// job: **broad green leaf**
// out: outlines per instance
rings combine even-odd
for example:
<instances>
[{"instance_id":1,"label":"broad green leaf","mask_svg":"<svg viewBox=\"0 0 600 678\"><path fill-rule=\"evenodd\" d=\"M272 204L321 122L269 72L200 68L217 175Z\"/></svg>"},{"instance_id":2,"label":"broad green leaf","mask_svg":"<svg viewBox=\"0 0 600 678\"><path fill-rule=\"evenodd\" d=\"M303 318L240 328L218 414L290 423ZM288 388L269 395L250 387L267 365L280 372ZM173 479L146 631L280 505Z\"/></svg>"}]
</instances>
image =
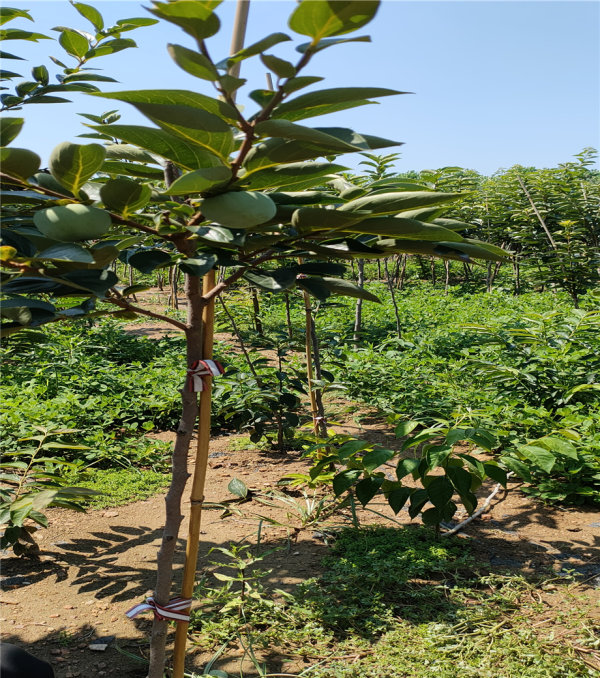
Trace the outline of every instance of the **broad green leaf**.
<instances>
[{"instance_id":1,"label":"broad green leaf","mask_svg":"<svg viewBox=\"0 0 600 678\"><path fill-rule=\"evenodd\" d=\"M102 43L98 46L87 51L84 56L87 59L89 59L116 53L125 49L137 47L135 41L131 39L118 38L116 39L107 41Z\"/></svg>"},{"instance_id":2,"label":"broad green leaf","mask_svg":"<svg viewBox=\"0 0 600 678\"><path fill-rule=\"evenodd\" d=\"M153 2L153 6L147 9L154 15L178 26L197 40L203 40L210 37L218 32L220 27L220 20L213 11L215 4L193 0L176 0L169 2Z\"/></svg>"},{"instance_id":3,"label":"broad green leaf","mask_svg":"<svg viewBox=\"0 0 600 678\"><path fill-rule=\"evenodd\" d=\"M184 273L200 277L204 275L214 268L217 262L217 258L216 255L198 253L192 258L183 259L179 261L179 267Z\"/></svg>"},{"instance_id":4,"label":"broad green leaf","mask_svg":"<svg viewBox=\"0 0 600 678\"><path fill-rule=\"evenodd\" d=\"M185 195L204 192L210 189L227 183L231 178L231 170L225 166L217 166L197 170L184 174L173 182L164 192L169 195Z\"/></svg>"},{"instance_id":5,"label":"broad green leaf","mask_svg":"<svg viewBox=\"0 0 600 678\"><path fill-rule=\"evenodd\" d=\"M448 503L454 494L454 488L447 478L444 476L438 476L429 483L427 487L427 492L430 502L436 507L441 507Z\"/></svg>"},{"instance_id":6,"label":"broad green leaf","mask_svg":"<svg viewBox=\"0 0 600 678\"><path fill-rule=\"evenodd\" d=\"M454 466L448 466L446 470L447 475L461 497L469 493L471 489L472 479L472 475L463 468Z\"/></svg>"},{"instance_id":7,"label":"broad green leaf","mask_svg":"<svg viewBox=\"0 0 600 678\"><path fill-rule=\"evenodd\" d=\"M311 37L313 44L319 43L320 39L352 32L360 28L372 20L378 10L379 4L378 0L321 0L306 0L299 4L290 17L288 24L291 29L298 33Z\"/></svg>"},{"instance_id":8,"label":"broad green leaf","mask_svg":"<svg viewBox=\"0 0 600 678\"><path fill-rule=\"evenodd\" d=\"M260 58L263 64L280 78L292 78L296 73L296 69L293 64L285 60L279 58L273 55L262 54Z\"/></svg>"},{"instance_id":9,"label":"broad green leaf","mask_svg":"<svg viewBox=\"0 0 600 678\"><path fill-rule=\"evenodd\" d=\"M413 430L419 426L419 422L415 421L403 421L398 424L395 429L395 435L398 439L409 435Z\"/></svg>"},{"instance_id":10,"label":"broad green leaf","mask_svg":"<svg viewBox=\"0 0 600 678\"><path fill-rule=\"evenodd\" d=\"M240 192L229 192L213 197L205 199L201 204L202 213L206 218L230 228L249 228L268 221L274 217L276 212L276 205L265 193L242 191Z\"/></svg>"},{"instance_id":11,"label":"broad green leaf","mask_svg":"<svg viewBox=\"0 0 600 678\"><path fill-rule=\"evenodd\" d=\"M395 452L387 449L377 448L366 453L362 459L362 465L367 471L371 473L383 464L391 459L395 454Z\"/></svg>"},{"instance_id":12,"label":"broad green leaf","mask_svg":"<svg viewBox=\"0 0 600 678\"><path fill-rule=\"evenodd\" d=\"M199 78L210 81L216 81L219 77L217 70L209 59L200 53L190 50L182 46L174 44L168 44L167 47L169 53L178 66L188 73Z\"/></svg>"},{"instance_id":13,"label":"broad green leaf","mask_svg":"<svg viewBox=\"0 0 600 678\"><path fill-rule=\"evenodd\" d=\"M293 123L287 120L266 120L255 125L255 132L261 136L278 137L302 141L313 145L322 147L326 154L353 152L360 151L361 147L320 130L307 127Z\"/></svg>"},{"instance_id":14,"label":"broad green leaf","mask_svg":"<svg viewBox=\"0 0 600 678\"><path fill-rule=\"evenodd\" d=\"M91 6L80 2L75 2L71 1L72 6L85 18L93 25L97 32L103 30L104 24L103 18L98 10Z\"/></svg>"},{"instance_id":15,"label":"broad green leaf","mask_svg":"<svg viewBox=\"0 0 600 678\"><path fill-rule=\"evenodd\" d=\"M270 271L249 270L244 274L244 278L257 287L272 292L278 292L291 287L294 283L296 279L296 274L294 270L290 269L278 269L280 270Z\"/></svg>"},{"instance_id":16,"label":"broad green leaf","mask_svg":"<svg viewBox=\"0 0 600 678\"><path fill-rule=\"evenodd\" d=\"M403 507L405 505L411 494L411 489L403 487L390 491L387 495L387 500L394 513L397 514Z\"/></svg>"},{"instance_id":17,"label":"broad green leaf","mask_svg":"<svg viewBox=\"0 0 600 678\"><path fill-rule=\"evenodd\" d=\"M255 190L271 189L278 190L285 188L308 188L323 184L329 176L347 169L343 166L329 163L314 163L294 163L267 168L254 171L240 178L240 184Z\"/></svg>"},{"instance_id":18,"label":"broad green leaf","mask_svg":"<svg viewBox=\"0 0 600 678\"><path fill-rule=\"evenodd\" d=\"M190 170L215 166L222 166L221 161L216 156L200 147L188 144L184 140L161 129L139 126L110 124L93 126L93 128L134 145L141 147L155 154L172 161L184 169Z\"/></svg>"},{"instance_id":19,"label":"broad green leaf","mask_svg":"<svg viewBox=\"0 0 600 678\"><path fill-rule=\"evenodd\" d=\"M312 51L315 53L332 46L339 44L355 42L371 42L370 36L365 35L363 36L358 36L350 38L332 38L320 40L315 46L313 43L304 43L296 47L296 50L301 53L305 53L309 47L312 47Z\"/></svg>"},{"instance_id":20,"label":"broad green leaf","mask_svg":"<svg viewBox=\"0 0 600 678\"><path fill-rule=\"evenodd\" d=\"M39 253L36 258L87 264L94 263L94 259L91 253L82 247L71 243L61 243L52 246Z\"/></svg>"},{"instance_id":21,"label":"broad green leaf","mask_svg":"<svg viewBox=\"0 0 600 678\"><path fill-rule=\"evenodd\" d=\"M373 294L349 281L335 278L323 277L320 282L334 295L358 298L378 303L381 303L378 297Z\"/></svg>"},{"instance_id":22,"label":"broad green leaf","mask_svg":"<svg viewBox=\"0 0 600 678\"><path fill-rule=\"evenodd\" d=\"M237 478L233 478L228 485L228 491L232 494L242 499L246 498L248 494L248 488L246 484L241 480Z\"/></svg>"},{"instance_id":23,"label":"broad green leaf","mask_svg":"<svg viewBox=\"0 0 600 678\"><path fill-rule=\"evenodd\" d=\"M296 267L297 272L301 274L314 275L342 275L346 272L347 268L345 265L331 262L306 262Z\"/></svg>"},{"instance_id":24,"label":"broad green leaf","mask_svg":"<svg viewBox=\"0 0 600 678\"><path fill-rule=\"evenodd\" d=\"M111 225L111 219L109 214L101 209L80 204L69 204L49 208L38 211L34 214L33 220L35 225L42 234L57 241L68 242L100 238L107 233Z\"/></svg>"},{"instance_id":25,"label":"broad green leaf","mask_svg":"<svg viewBox=\"0 0 600 678\"><path fill-rule=\"evenodd\" d=\"M328 209L324 207L301 207L294 212L291 221L292 225L301 232L310 232L315 230L334 229L339 229L359 222L364 219L364 215L354 213L344 212L334 209Z\"/></svg>"},{"instance_id":26,"label":"broad green leaf","mask_svg":"<svg viewBox=\"0 0 600 678\"><path fill-rule=\"evenodd\" d=\"M219 77L219 81L220 85L224 92L230 94L238 89L248 81L246 79L240 78L235 77L229 74L227 74Z\"/></svg>"},{"instance_id":27,"label":"broad green leaf","mask_svg":"<svg viewBox=\"0 0 600 678\"><path fill-rule=\"evenodd\" d=\"M106 158L111 159L118 159L136 162L159 164L154 156L146 151L136 146L128 144L111 144L106 146L105 145L106 154Z\"/></svg>"},{"instance_id":28,"label":"broad green leaf","mask_svg":"<svg viewBox=\"0 0 600 678\"><path fill-rule=\"evenodd\" d=\"M531 445L524 445L518 447L519 452L526 458L538 466L547 473L551 472L556 462L556 455L551 451L542 447Z\"/></svg>"},{"instance_id":29,"label":"broad green leaf","mask_svg":"<svg viewBox=\"0 0 600 678\"><path fill-rule=\"evenodd\" d=\"M484 468L486 475L496 482L501 484L505 489L507 485L507 474L505 470L497 465L497 463L489 462L484 464Z\"/></svg>"},{"instance_id":30,"label":"broad green leaf","mask_svg":"<svg viewBox=\"0 0 600 678\"><path fill-rule=\"evenodd\" d=\"M386 237L415 240L433 241L462 242L463 238L459 234L444 228L410 219L406 219L401 216L383 216L363 220L340 229L345 232L375 235L385 238Z\"/></svg>"},{"instance_id":31,"label":"broad green leaf","mask_svg":"<svg viewBox=\"0 0 600 678\"><path fill-rule=\"evenodd\" d=\"M343 110L370 103L369 98L395 95L404 93L399 91L384 88L366 87L353 87L351 88L335 88L308 93L287 101L276 107L273 113L273 118L281 118L293 121Z\"/></svg>"},{"instance_id":32,"label":"broad green leaf","mask_svg":"<svg viewBox=\"0 0 600 678\"><path fill-rule=\"evenodd\" d=\"M49 74L48 69L43 65L32 68L32 77L43 86L47 86L49 82Z\"/></svg>"},{"instance_id":33,"label":"broad green leaf","mask_svg":"<svg viewBox=\"0 0 600 678\"><path fill-rule=\"evenodd\" d=\"M411 519L414 519L419 513L423 507L429 500L429 498L426 490L422 489L418 489L411 492L409 511L409 515Z\"/></svg>"},{"instance_id":34,"label":"broad green leaf","mask_svg":"<svg viewBox=\"0 0 600 678\"><path fill-rule=\"evenodd\" d=\"M441 510L435 507L433 507L424 511L421 516L424 525L433 526L438 525L443 518Z\"/></svg>"},{"instance_id":35,"label":"broad green leaf","mask_svg":"<svg viewBox=\"0 0 600 678\"><path fill-rule=\"evenodd\" d=\"M116 175L121 175L144 178L149 180L162 181L164 178L164 170L160 168L132 162L125 162L110 160L105 160L99 170L104 173Z\"/></svg>"},{"instance_id":36,"label":"broad green leaf","mask_svg":"<svg viewBox=\"0 0 600 678\"><path fill-rule=\"evenodd\" d=\"M350 201L338 208L343 211L368 210L375 216L396 214L405 210L453 201L465 196L460 193L447 193L423 191L408 191L404 192L392 192L365 196Z\"/></svg>"},{"instance_id":37,"label":"broad green leaf","mask_svg":"<svg viewBox=\"0 0 600 678\"><path fill-rule=\"evenodd\" d=\"M396 474L399 481L406 476L415 472L418 467L420 463L420 459L409 458L405 458L400 460L397 465Z\"/></svg>"},{"instance_id":38,"label":"broad green leaf","mask_svg":"<svg viewBox=\"0 0 600 678\"><path fill-rule=\"evenodd\" d=\"M85 270L75 271L62 275L61 279L78 287L93 293L97 296L103 297L108 289L119 283L119 279L112 271L92 269L94 270ZM74 289L71 287L67 288L58 292L67 296L73 295Z\"/></svg>"},{"instance_id":39,"label":"broad green leaf","mask_svg":"<svg viewBox=\"0 0 600 678\"><path fill-rule=\"evenodd\" d=\"M53 149L49 161L49 168L51 173L58 182L76 195L81 186L96 172L100 169L105 157L105 150L103 146L96 144L79 145L68 142L63 142Z\"/></svg>"},{"instance_id":40,"label":"broad green leaf","mask_svg":"<svg viewBox=\"0 0 600 678\"><path fill-rule=\"evenodd\" d=\"M156 249L150 249L136 252L127 257L127 263L143 273L148 274L152 272L158 267L163 266L171 261L171 256L169 253Z\"/></svg>"},{"instance_id":41,"label":"broad green leaf","mask_svg":"<svg viewBox=\"0 0 600 678\"><path fill-rule=\"evenodd\" d=\"M318 127L313 129L315 129L364 150L374 150L390 146L402 145L403 143L371 135L360 134L348 128L336 127ZM369 186L372 187L374 183Z\"/></svg>"},{"instance_id":42,"label":"broad green leaf","mask_svg":"<svg viewBox=\"0 0 600 678\"><path fill-rule=\"evenodd\" d=\"M331 293L330 289L323 284L320 278L310 278L301 278L296 281L298 287L302 290L321 301L324 301L330 297Z\"/></svg>"},{"instance_id":43,"label":"broad green leaf","mask_svg":"<svg viewBox=\"0 0 600 678\"><path fill-rule=\"evenodd\" d=\"M41 160L39 156L30 150L10 147L0 149L0 166L2 173L20 180L27 181L30 177L36 173L40 166Z\"/></svg>"},{"instance_id":44,"label":"broad green leaf","mask_svg":"<svg viewBox=\"0 0 600 678\"><path fill-rule=\"evenodd\" d=\"M275 166L319 158L327 155L326 149L321 146L309 144L301 141L276 138L270 138L255 145L248 154L244 162L244 167L248 172Z\"/></svg>"},{"instance_id":45,"label":"broad green leaf","mask_svg":"<svg viewBox=\"0 0 600 678\"><path fill-rule=\"evenodd\" d=\"M325 78L317 76L297 76L288 80L283 84L282 89L287 95L293 92L321 81Z\"/></svg>"},{"instance_id":46,"label":"broad green leaf","mask_svg":"<svg viewBox=\"0 0 600 678\"><path fill-rule=\"evenodd\" d=\"M67 76L62 80L63 84L67 84L72 82L83 81L115 82L119 82L111 77L94 73L84 72L79 73L75 73ZM83 113L78 115L84 115ZM102 120L98 120L99 123Z\"/></svg>"},{"instance_id":47,"label":"broad green leaf","mask_svg":"<svg viewBox=\"0 0 600 678\"><path fill-rule=\"evenodd\" d=\"M361 469L349 469L351 470L346 470L339 473L333 478L332 484L335 495L339 496L350 488L362 474Z\"/></svg>"},{"instance_id":48,"label":"broad green leaf","mask_svg":"<svg viewBox=\"0 0 600 678\"><path fill-rule=\"evenodd\" d=\"M24 40L36 42L42 39L52 39L42 34L16 29L0 29L0 41L11 40Z\"/></svg>"},{"instance_id":49,"label":"broad green leaf","mask_svg":"<svg viewBox=\"0 0 600 678\"><path fill-rule=\"evenodd\" d=\"M112 179L105 183L100 190L100 196L105 206L109 209L125 215L129 214L144 207L150 200L152 194L150 187L127 178Z\"/></svg>"},{"instance_id":50,"label":"broad green leaf","mask_svg":"<svg viewBox=\"0 0 600 678\"><path fill-rule=\"evenodd\" d=\"M10 7L0 7L0 25L3 25L8 22L16 18L24 18L29 20L34 21L30 14L28 10L24 10Z\"/></svg>"},{"instance_id":51,"label":"broad green leaf","mask_svg":"<svg viewBox=\"0 0 600 678\"><path fill-rule=\"evenodd\" d=\"M88 51L90 47L88 40L82 35L74 30L67 29L62 31L59 38L59 42L67 53L78 58L83 57Z\"/></svg>"},{"instance_id":52,"label":"broad green leaf","mask_svg":"<svg viewBox=\"0 0 600 678\"><path fill-rule=\"evenodd\" d=\"M572 443L566 440L552 436L547 436L534 442L538 445L558 454L568 457L574 460L578 460L579 456L575 447Z\"/></svg>"},{"instance_id":53,"label":"broad green leaf","mask_svg":"<svg viewBox=\"0 0 600 678\"><path fill-rule=\"evenodd\" d=\"M369 477L361 480L355 487L356 496L364 508L379 491L384 480L384 477Z\"/></svg>"},{"instance_id":54,"label":"broad green leaf","mask_svg":"<svg viewBox=\"0 0 600 678\"><path fill-rule=\"evenodd\" d=\"M23 58L4 51L0 51L0 60L24 60Z\"/></svg>"},{"instance_id":55,"label":"broad green leaf","mask_svg":"<svg viewBox=\"0 0 600 678\"><path fill-rule=\"evenodd\" d=\"M273 46L282 42L292 40L288 35L279 32L271 34L264 38L232 55L217 65L223 66L228 68L236 63L261 53Z\"/></svg>"},{"instance_id":56,"label":"broad green leaf","mask_svg":"<svg viewBox=\"0 0 600 678\"><path fill-rule=\"evenodd\" d=\"M2 81L7 80L11 80L18 77L23 77L21 74L14 72L6 70L0 70L0 80ZM23 94L22 87L23 86L19 86L18 93Z\"/></svg>"}]
</instances>

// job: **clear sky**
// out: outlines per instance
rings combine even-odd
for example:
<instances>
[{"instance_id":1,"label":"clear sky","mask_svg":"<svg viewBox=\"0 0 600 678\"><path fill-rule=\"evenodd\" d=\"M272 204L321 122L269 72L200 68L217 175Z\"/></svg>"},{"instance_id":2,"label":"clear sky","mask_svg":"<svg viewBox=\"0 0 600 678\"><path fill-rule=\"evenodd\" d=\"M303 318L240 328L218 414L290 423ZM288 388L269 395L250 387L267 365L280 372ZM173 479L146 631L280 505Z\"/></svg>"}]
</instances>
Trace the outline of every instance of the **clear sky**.
<instances>
[{"instance_id":1,"label":"clear sky","mask_svg":"<svg viewBox=\"0 0 600 678\"><path fill-rule=\"evenodd\" d=\"M320 87L380 86L414 93L384 98L377 104L305 121L307 125L339 125L405 142L402 147L379 152L401 151L402 156L395 168L400 171L458 165L488 174L514 164L548 167L567 161L586 146L600 147L600 3L593 1L476 1L383 1L375 19L357 34L370 34L374 42L343 45L323 51L314 58L304 74L326 76ZM105 90L180 88L212 94L211 85L180 70L165 52L168 41L193 48L192 39L176 27L163 22L122 36L134 38L140 47L97 59L101 72L119 80L119 84L102 84ZM84 131L76 112L100 113L118 106L126 123L149 124L129 105L76 93L72 104L30 105L21 110L27 124L15 144L35 150L46 159L52 147L64 140L78 141L75 135ZM251 0L246 45L276 31L288 32L296 42L279 44L269 52L296 61L293 45L307 40L287 29L287 18L296 4L290 0ZM51 28L58 24L89 31L90 25L64 0L5 0L5 5L31 10L37 24L19 18L8 25L58 36ZM29 63L6 61L3 67L29 76L28 68L43 63L54 73L49 54L64 60L64 53L58 44L45 40L39 43L7 42L2 48L27 58ZM150 16L139 1L85 0L103 13L107 25L132 16ZM227 56L236 1L226 0L217 11L223 24L220 33L207 42L214 59ZM241 76L249 79L247 90L266 87L265 69L257 57L243 62ZM346 164L355 168L358 157L347 156ZM255 105L240 95L239 104Z\"/></svg>"}]
</instances>

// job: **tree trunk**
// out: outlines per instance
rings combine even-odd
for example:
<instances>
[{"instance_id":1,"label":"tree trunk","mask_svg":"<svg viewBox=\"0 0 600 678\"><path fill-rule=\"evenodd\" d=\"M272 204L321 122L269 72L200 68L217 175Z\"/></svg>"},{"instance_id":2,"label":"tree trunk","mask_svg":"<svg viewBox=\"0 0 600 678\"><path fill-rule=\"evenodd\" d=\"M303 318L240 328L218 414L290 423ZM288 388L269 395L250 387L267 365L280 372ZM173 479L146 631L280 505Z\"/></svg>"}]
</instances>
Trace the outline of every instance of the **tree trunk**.
<instances>
[{"instance_id":1,"label":"tree trunk","mask_svg":"<svg viewBox=\"0 0 600 678\"><path fill-rule=\"evenodd\" d=\"M260 316L260 305L256 288L251 287L251 292L253 309L254 323L255 329L258 335L262 337L264 335L262 323Z\"/></svg>"},{"instance_id":2,"label":"tree trunk","mask_svg":"<svg viewBox=\"0 0 600 678\"><path fill-rule=\"evenodd\" d=\"M393 282L389 272L388 266L387 259L384 259L384 265L387 281L388 289L390 293L395 315L396 323L396 329L398 338L401 338L401 327L399 314L397 302L395 296L395 294Z\"/></svg>"},{"instance_id":3,"label":"tree trunk","mask_svg":"<svg viewBox=\"0 0 600 678\"><path fill-rule=\"evenodd\" d=\"M353 330L354 334L353 337L355 342L360 342L360 337L362 321L362 299L358 298L356 304L354 326ZM364 288L364 259L357 259L358 274L357 283L360 288Z\"/></svg>"},{"instance_id":4,"label":"tree trunk","mask_svg":"<svg viewBox=\"0 0 600 678\"><path fill-rule=\"evenodd\" d=\"M449 289L450 271L450 263L449 259L444 261L445 271L445 285L444 292L447 297Z\"/></svg>"},{"instance_id":5,"label":"tree trunk","mask_svg":"<svg viewBox=\"0 0 600 678\"><path fill-rule=\"evenodd\" d=\"M435 286L437 282L436 269L435 264L435 260L432 256L430 260L431 279L432 285Z\"/></svg>"},{"instance_id":6,"label":"tree trunk","mask_svg":"<svg viewBox=\"0 0 600 678\"><path fill-rule=\"evenodd\" d=\"M170 486L165 498L166 516L161 545L157 557L157 578L154 593L156 603L164 605L169 601L173 576L173 562L180 526L183 519L181 504L183 495L189 475L187 462L190 445L195 425L197 412L197 398L195 393L189 391L185 383L181 391L182 401L182 415L178 426L172 461L172 477ZM186 355L188 370L194 361L202 357L202 315L203 305L200 290L200 278L186 275L185 280L185 291L188 304L188 329L186 333ZM154 617L150 643L150 663L147 678L163 678L165 661L168 622Z\"/></svg>"},{"instance_id":7,"label":"tree trunk","mask_svg":"<svg viewBox=\"0 0 600 678\"><path fill-rule=\"evenodd\" d=\"M404 286L407 264L408 254L403 254L402 265L400 275L398 281L398 290L402 290Z\"/></svg>"},{"instance_id":8,"label":"tree trunk","mask_svg":"<svg viewBox=\"0 0 600 678\"><path fill-rule=\"evenodd\" d=\"M289 292L286 291L284 294L285 305L286 315L286 321L288 336L291 341L293 338L293 329L291 319L291 312L290 305Z\"/></svg>"}]
</instances>

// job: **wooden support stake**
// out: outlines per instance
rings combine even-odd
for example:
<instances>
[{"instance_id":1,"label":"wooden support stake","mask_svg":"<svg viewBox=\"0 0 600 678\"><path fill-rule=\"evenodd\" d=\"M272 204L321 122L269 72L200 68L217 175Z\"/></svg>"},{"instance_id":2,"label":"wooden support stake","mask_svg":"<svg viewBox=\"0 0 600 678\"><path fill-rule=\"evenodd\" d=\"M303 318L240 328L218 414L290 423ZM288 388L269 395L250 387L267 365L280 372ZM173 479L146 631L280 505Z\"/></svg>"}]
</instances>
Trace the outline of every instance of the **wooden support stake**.
<instances>
[{"instance_id":1,"label":"wooden support stake","mask_svg":"<svg viewBox=\"0 0 600 678\"><path fill-rule=\"evenodd\" d=\"M181 598L191 598L194 592L201 522L209 450L211 419L212 377L208 375L205 379L205 388L200 395L197 440L196 460L191 491L191 506ZM214 311L215 301L214 296L204 308L203 316L202 359L211 360L213 356L214 330ZM173 678L183 678L184 674L188 622L178 622L176 629L173 668ZM203 295L207 294L215 285L215 272L213 269L203 277Z\"/></svg>"}]
</instances>

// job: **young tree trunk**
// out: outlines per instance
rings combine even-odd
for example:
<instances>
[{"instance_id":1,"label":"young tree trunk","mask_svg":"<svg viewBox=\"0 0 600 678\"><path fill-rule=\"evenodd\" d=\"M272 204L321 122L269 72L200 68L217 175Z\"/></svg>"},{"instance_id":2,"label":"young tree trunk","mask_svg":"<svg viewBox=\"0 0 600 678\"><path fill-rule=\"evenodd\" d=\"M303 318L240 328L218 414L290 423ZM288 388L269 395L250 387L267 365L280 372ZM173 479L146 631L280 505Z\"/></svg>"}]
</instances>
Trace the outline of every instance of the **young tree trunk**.
<instances>
[{"instance_id":1,"label":"young tree trunk","mask_svg":"<svg viewBox=\"0 0 600 678\"><path fill-rule=\"evenodd\" d=\"M416 255L417 260L420 266L422 279L425 280L427 279L428 275L423 259L420 255Z\"/></svg>"},{"instance_id":2,"label":"young tree trunk","mask_svg":"<svg viewBox=\"0 0 600 678\"><path fill-rule=\"evenodd\" d=\"M354 341L358 343L360 339L362 320L362 299L358 298L356 303L353 333ZM358 272L357 283L360 288L364 288L364 259L358 259L357 264Z\"/></svg>"},{"instance_id":3,"label":"young tree trunk","mask_svg":"<svg viewBox=\"0 0 600 678\"><path fill-rule=\"evenodd\" d=\"M182 415L178 426L172 461L172 477L170 486L165 498L166 519L161 544L157 558L157 578L154 593L155 602L164 606L169 601L173 574L173 562L180 526L183 519L181 503L188 476L187 458L196 420L197 410L197 400L196 393L190 392L185 382L181 391L182 403ZM188 312L186 338L186 361L189 369L194 361L202 357L202 335L203 327L202 316L203 306L200 289L200 279L194 276L185 275L185 291L188 304ZM164 671L168 622L154 617L150 643L150 663L147 678L163 678Z\"/></svg>"},{"instance_id":4,"label":"young tree trunk","mask_svg":"<svg viewBox=\"0 0 600 678\"><path fill-rule=\"evenodd\" d=\"M319 343L316 331L314 316L310 309L310 327L315 376L318 381L322 381L321 361ZM318 430L321 437L327 437L327 425L322 394L322 389L318 387L315 391L316 410L317 414Z\"/></svg>"},{"instance_id":5,"label":"young tree trunk","mask_svg":"<svg viewBox=\"0 0 600 678\"><path fill-rule=\"evenodd\" d=\"M407 266L408 254L404 254L402 257L402 265L400 275L398 279L398 289L403 291L405 280L406 270Z\"/></svg>"},{"instance_id":6,"label":"young tree trunk","mask_svg":"<svg viewBox=\"0 0 600 678\"><path fill-rule=\"evenodd\" d=\"M396 329L398 338L401 338L401 327L399 314L397 302L395 296L395 294L393 282L389 272L388 266L387 259L384 259L384 265L386 276L387 281L388 289L390 293L395 315L396 323Z\"/></svg>"},{"instance_id":7,"label":"young tree trunk","mask_svg":"<svg viewBox=\"0 0 600 678\"><path fill-rule=\"evenodd\" d=\"M287 290L284 294L285 305L286 315L286 323L289 340L293 340L293 329L291 319L291 314L289 292Z\"/></svg>"},{"instance_id":8,"label":"young tree trunk","mask_svg":"<svg viewBox=\"0 0 600 678\"><path fill-rule=\"evenodd\" d=\"M132 266L128 266L129 282L129 286L133 286L134 284L134 277L133 268ZM132 294L131 297L133 301L137 303L137 299L135 294Z\"/></svg>"},{"instance_id":9,"label":"young tree trunk","mask_svg":"<svg viewBox=\"0 0 600 678\"><path fill-rule=\"evenodd\" d=\"M254 322L255 330L260 337L264 336L263 327L260 315L260 305L257 291L255 287L251 287L251 291L253 310Z\"/></svg>"},{"instance_id":10,"label":"young tree trunk","mask_svg":"<svg viewBox=\"0 0 600 678\"><path fill-rule=\"evenodd\" d=\"M486 291L487 293L491 293L492 289L492 263L488 261L486 268Z\"/></svg>"},{"instance_id":11,"label":"young tree trunk","mask_svg":"<svg viewBox=\"0 0 600 678\"><path fill-rule=\"evenodd\" d=\"M435 286L437 282L435 260L432 256L430 259L431 281L433 286Z\"/></svg>"},{"instance_id":12,"label":"young tree trunk","mask_svg":"<svg viewBox=\"0 0 600 678\"><path fill-rule=\"evenodd\" d=\"M465 262L463 262L463 268L465 276L465 279L467 282L470 281L470 277L471 278L469 265Z\"/></svg>"},{"instance_id":13,"label":"young tree trunk","mask_svg":"<svg viewBox=\"0 0 600 678\"><path fill-rule=\"evenodd\" d=\"M450 271L450 261L448 260L444 260L445 274L445 285L444 292L447 297L449 289Z\"/></svg>"}]
</instances>

